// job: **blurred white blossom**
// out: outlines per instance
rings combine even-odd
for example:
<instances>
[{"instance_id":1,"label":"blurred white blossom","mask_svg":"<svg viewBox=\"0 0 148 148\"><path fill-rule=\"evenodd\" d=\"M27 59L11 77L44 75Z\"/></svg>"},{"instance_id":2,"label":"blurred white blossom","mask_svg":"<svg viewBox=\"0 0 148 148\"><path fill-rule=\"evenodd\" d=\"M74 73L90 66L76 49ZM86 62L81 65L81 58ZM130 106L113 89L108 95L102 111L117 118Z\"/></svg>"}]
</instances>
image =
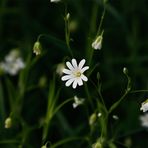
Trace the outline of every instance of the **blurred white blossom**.
<instances>
[{"instance_id":1,"label":"blurred white blossom","mask_svg":"<svg viewBox=\"0 0 148 148\"><path fill-rule=\"evenodd\" d=\"M142 126L148 128L148 113L145 114L140 116L141 124Z\"/></svg>"},{"instance_id":2,"label":"blurred white blossom","mask_svg":"<svg viewBox=\"0 0 148 148\"><path fill-rule=\"evenodd\" d=\"M148 111L148 99L142 103L141 106L140 110L144 110L142 111L144 112Z\"/></svg>"},{"instance_id":3,"label":"blurred white blossom","mask_svg":"<svg viewBox=\"0 0 148 148\"><path fill-rule=\"evenodd\" d=\"M74 103L72 104L73 106L73 108L75 108L80 105L84 103L84 99L83 98L79 98L76 96L74 96Z\"/></svg>"},{"instance_id":4,"label":"blurred white blossom","mask_svg":"<svg viewBox=\"0 0 148 148\"><path fill-rule=\"evenodd\" d=\"M77 86L78 84L79 86L83 85L83 81L87 81L88 79L83 73L90 68L88 67L90 66L87 66L83 67L86 61L84 60L86 59L81 60L78 66L76 59L72 59L71 64L70 62L66 62L66 64L69 69L65 69L64 68L63 73L67 74L61 77L62 81L68 81L64 84L67 86L70 86L72 83L72 87L75 89Z\"/></svg>"},{"instance_id":5,"label":"blurred white blossom","mask_svg":"<svg viewBox=\"0 0 148 148\"><path fill-rule=\"evenodd\" d=\"M6 56L4 61L0 63L0 67L1 71L2 71L11 75L16 75L19 71L25 67L25 64L23 60L20 56L20 54L18 50L16 49L13 50Z\"/></svg>"},{"instance_id":6,"label":"blurred white blossom","mask_svg":"<svg viewBox=\"0 0 148 148\"><path fill-rule=\"evenodd\" d=\"M99 112L97 116L100 117L102 116L102 113Z\"/></svg>"},{"instance_id":7,"label":"blurred white blossom","mask_svg":"<svg viewBox=\"0 0 148 148\"><path fill-rule=\"evenodd\" d=\"M113 115L112 118L116 120L120 119L119 118L117 115Z\"/></svg>"}]
</instances>

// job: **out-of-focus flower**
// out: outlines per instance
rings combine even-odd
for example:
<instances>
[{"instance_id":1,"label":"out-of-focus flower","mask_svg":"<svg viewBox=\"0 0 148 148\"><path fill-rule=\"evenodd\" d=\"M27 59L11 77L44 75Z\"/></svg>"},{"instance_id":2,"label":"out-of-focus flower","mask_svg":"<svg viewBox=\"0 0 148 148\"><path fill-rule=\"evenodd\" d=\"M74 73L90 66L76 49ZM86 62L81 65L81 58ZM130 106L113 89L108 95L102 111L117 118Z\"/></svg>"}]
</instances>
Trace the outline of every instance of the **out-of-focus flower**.
<instances>
[{"instance_id":1,"label":"out-of-focus flower","mask_svg":"<svg viewBox=\"0 0 148 148\"><path fill-rule=\"evenodd\" d=\"M144 110L142 111L144 112L148 111L148 99L142 103L141 106L140 110Z\"/></svg>"},{"instance_id":2,"label":"out-of-focus flower","mask_svg":"<svg viewBox=\"0 0 148 148\"><path fill-rule=\"evenodd\" d=\"M65 65L63 63L59 63L57 66L56 71L56 72L60 77L63 73L63 69L64 71Z\"/></svg>"},{"instance_id":3,"label":"out-of-focus flower","mask_svg":"<svg viewBox=\"0 0 148 148\"><path fill-rule=\"evenodd\" d=\"M42 47L40 42L38 41L37 40L34 44L33 49L33 53L37 54L35 55L40 55L41 53Z\"/></svg>"},{"instance_id":4,"label":"out-of-focus flower","mask_svg":"<svg viewBox=\"0 0 148 148\"><path fill-rule=\"evenodd\" d=\"M67 86L70 86L72 83L72 87L75 89L77 86L78 84L79 86L83 85L83 81L87 81L88 79L83 73L90 68L88 67L90 66L87 66L83 67L85 63L85 59L81 60L78 66L76 59L72 59L71 64L70 62L66 62L66 64L69 69L65 69L64 68L63 73L67 74L61 77L62 81L68 81L64 84Z\"/></svg>"},{"instance_id":5,"label":"out-of-focus flower","mask_svg":"<svg viewBox=\"0 0 148 148\"><path fill-rule=\"evenodd\" d=\"M148 128L148 113L145 114L140 116L141 124L142 126Z\"/></svg>"},{"instance_id":6,"label":"out-of-focus flower","mask_svg":"<svg viewBox=\"0 0 148 148\"><path fill-rule=\"evenodd\" d=\"M119 118L117 115L113 115L112 118L116 120L120 119Z\"/></svg>"},{"instance_id":7,"label":"out-of-focus flower","mask_svg":"<svg viewBox=\"0 0 148 148\"><path fill-rule=\"evenodd\" d=\"M20 56L19 54L20 54L18 50L16 49L13 50L6 56L4 61L0 63L0 67L1 71L4 71L2 72L7 73L11 75L16 75L19 71L25 67L25 64L23 60Z\"/></svg>"},{"instance_id":8,"label":"out-of-focus flower","mask_svg":"<svg viewBox=\"0 0 148 148\"><path fill-rule=\"evenodd\" d=\"M99 112L97 116L100 117L102 116L102 113Z\"/></svg>"},{"instance_id":9,"label":"out-of-focus flower","mask_svg":"<svg viewBox=\"0 0 148 148\"><path fill-rule=\"evenodd\" d=\"M84 103L84 99L83 98L79 98L76 96L74 96L74 103L72 104L74 109L75 108L78 106L83 104Z\"/></svg>"},{"instance_id":10,"label":"out-of-focus flower","mask_svg":"<svg viewBox=\"0 0 148 148\"><path fill-rule=\"evenodd\" d=\"M93 125L96 121L97 120L97 116L96 113L94 113L90 116L89 121L89 125Z\"/></svg>"},{"instance_id":11,"label":"out-of-focus flower","mask_svg":"<svg viewBox=\"0 0 148 148\"><path fill-rule=\"evenodd\" d=\"M5 123L5 128L11 128L12 124L12 120L11 117L7 117L9 118L6 118Z\"/></svg>"},{"instance_id":12,"label":"out-of-focus flower","mask_svg":"<svg viewBox=\"0 0 148 148\"><path fill-rule=\"evenodd\" d=\"M92 48L96 49L95 50L99 49L99 51L102 47L103 36L101 35L99 35L92 44Z\"/></svg>"},{"instance_id":13,"label":"out-of-focus flower","mask_svg":"<svg viewBox=\"0 0 148 148\"><path fill-rule=\"evenodd\" d=\"M62 0L51 0L51 2L60 2Z\"/></svg>"}]
</instances>

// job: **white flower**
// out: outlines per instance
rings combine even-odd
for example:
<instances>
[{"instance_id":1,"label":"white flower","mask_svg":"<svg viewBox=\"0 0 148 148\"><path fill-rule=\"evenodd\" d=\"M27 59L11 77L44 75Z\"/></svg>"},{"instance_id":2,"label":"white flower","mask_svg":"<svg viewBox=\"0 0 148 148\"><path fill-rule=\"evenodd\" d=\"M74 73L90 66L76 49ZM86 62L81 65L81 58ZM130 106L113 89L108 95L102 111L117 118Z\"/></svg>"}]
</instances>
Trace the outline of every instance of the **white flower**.
<instances>
[{"instance_id":1,"label":"white flower","mask_svg":"<svg viewBox=\"0 0 148 148\"><path fill-rule=\"evenodd\" d=\"M6 73L10 74L11 75L16 75L19 71L20 70L24 68L25 66L25 65L22 58L20 57L19 56L19 52L16 50L12 50L5 58L4 62L1 62L0 65L0 69Z\"/></svg>"},{"instance_id":2,"label":"white flower","mask_svg":"<svg viewBox=\"0 0 148 148\"><path fill-rule=\"evenodd\" d=\"M87 66L83 67L85 63L85 59L82 59L79 64L80 65L78 65L76 60L74 59L73 58L70 64L70 62L66 62L66 64L69 69L65 69L64 68L63 73L67 74L61 77L62 81L68 81L65 84L67 87L71 85L72 83L72 87L75 89L77 86L78 84L79 86L83 85L83 81L88 81L88 79L83 73L90 68L88 67L90 66Z\"/></svg>"},{"instance_id":3,"label":"white flower","mask_svg":"<svg viewBox=\"0 0 148 148\"><path fill-rule=\"evenodd\" d=\"M102 42L103 38L101 34L100 36L98 36L94 42L92 44L92 48L96 49L95 50L99 49L99 51L102 47Z\"/></svg>"},{"instance_id":4,"label":"white flower","mask_svg":"<svg viewBox=\"0 0 148 148\"><path fill-rule=\"evenodd\" d=\"M140 110L144 110L142 111L144 112L148 111L148 99L142 103Z\"/></svg>"},{"instance_id":5,"label":"white flower","mask_svg":"<svg viewBox=\"0 0 148 148\"><path fill-rule=\"evenodd\" d=\"M5 124L5 128L11 128L12 124L12 120L9 116L7 119L6 117Z\"/></svg>"},{"instance_id":6,"label":"white flower","mask_svg":"<svg viewBox=\"0 0 148 148\"><path fill-rule=\"evenodd\" d=\"M75 108L80 105L84 103L84 99L83 98L79 98L76 96L74 96L74 103L72 104L73 106L73 108Z\"/></svg>"},{"instance_id":7,"label":"white flower","mask_svg":"<svg viewBox=\"0 0 148 148\"><path fill-rule=\"evenodd\" d=\"M62 0L51 0L51 2L60 2Z\"/></svg>"},{"instance_id":8,"label":"white flower","mask_svg":"<svg viewBox=\"0 0 148 148\"><path fill-rule=\"evenodd\" d=\"M141 124L142 126L148 128L148 112L147 114L140 116Z\"/></svg>"}]
</instances>

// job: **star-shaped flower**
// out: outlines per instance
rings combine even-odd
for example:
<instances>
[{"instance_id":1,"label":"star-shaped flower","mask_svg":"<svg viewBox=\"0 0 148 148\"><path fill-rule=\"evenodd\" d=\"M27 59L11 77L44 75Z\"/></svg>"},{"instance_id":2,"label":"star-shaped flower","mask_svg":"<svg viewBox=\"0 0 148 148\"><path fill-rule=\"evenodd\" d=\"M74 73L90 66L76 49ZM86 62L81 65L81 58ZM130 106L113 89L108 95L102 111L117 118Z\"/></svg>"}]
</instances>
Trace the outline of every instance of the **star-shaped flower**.
<instances>
[{"instance_id":1,"label":"star-shaped flower","mask_svg":"<svg viewBox=\"0 0 148 148\"><path fill-rule=\"evenodd\" d=\"M90 66L87 66L83 67L86 61L85 59L82 59L78 65L76 59L72 59L71 62L70 64L70 62L66 62L66 66L70 69L63 69L63 73L67 74L61 77L62 81L68 81L65 84L67 87L71 85L72 83L72 87L75 89L77 86L77 85L81 86L83 85L83 81L88 81L88 79L83 73L90 68L88 67Z\"/></svg>"}]
</instances>

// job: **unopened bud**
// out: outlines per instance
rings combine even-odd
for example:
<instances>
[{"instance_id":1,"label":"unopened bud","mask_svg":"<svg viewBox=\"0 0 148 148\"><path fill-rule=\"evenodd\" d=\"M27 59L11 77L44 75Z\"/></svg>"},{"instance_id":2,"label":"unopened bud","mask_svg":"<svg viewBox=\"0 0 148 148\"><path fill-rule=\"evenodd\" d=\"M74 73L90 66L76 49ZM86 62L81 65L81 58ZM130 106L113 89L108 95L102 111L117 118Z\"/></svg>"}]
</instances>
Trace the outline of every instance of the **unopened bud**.
<instances>
[{"instance_id":1,"label":"unopened bud","mask_svg":"<svg viewBox=\"0 0 148 148\"><path fill-rule=\"evenodd\" d=\"M66 18L66 20L69 20L70 16L70 13L67 13Z\"/></svg>"},{"instance_id":2,"label":"unopened bud","mask_svg":"<svg viewBox=\"0 0 148 148\"><path fill-rule=\"evenodd\" d=\"M12 124L12 120L11 117L7 117L9 118L6 118L5 123L5 128L11 128Z\"/></svg>"},{"instance_id":3,"label":"unopened bud","mask_svg":"<svg viewBox=\"0 0 148 148\"><path fill-rule=\"evenodd\" d=\"M96 113L94 113L90 116L89 121L89 125L93 125L95 122L97 118L97 117Z\"/></svg>"},{"instance_id":4,"label":"unopened bud","mask_svg":"<svg viewBox=\"0 0 148 148\"><path fill-rule=\"evenodd\" d=\"M99 49L99 51L102 47L103 36L101 35L99 36L98 36L94 42L92 44L92 48L96 49L95 50Z\"/></svg>"},{"instance_id":5,"label":"unopened bud","mask_svg":"<svg viewBox=\"0 0 148 148\"><path fill-rule=\"evenodd\" d=\"M42 48L40 42L38 41L37 40L34 44L33 49L33 53L37 54L35 55L40 55L41 53Z\"/></svg>"},{"instance_id":6,"label":"unopened bud","mask_svg":"<svg viewBox=\"0 0 148 148\"><path fill-rule=\"evenodd\" d=\"M126 75L128 75L128 70L125 66L123 69L123 73Z\"/></svg>"}]
</instances>

